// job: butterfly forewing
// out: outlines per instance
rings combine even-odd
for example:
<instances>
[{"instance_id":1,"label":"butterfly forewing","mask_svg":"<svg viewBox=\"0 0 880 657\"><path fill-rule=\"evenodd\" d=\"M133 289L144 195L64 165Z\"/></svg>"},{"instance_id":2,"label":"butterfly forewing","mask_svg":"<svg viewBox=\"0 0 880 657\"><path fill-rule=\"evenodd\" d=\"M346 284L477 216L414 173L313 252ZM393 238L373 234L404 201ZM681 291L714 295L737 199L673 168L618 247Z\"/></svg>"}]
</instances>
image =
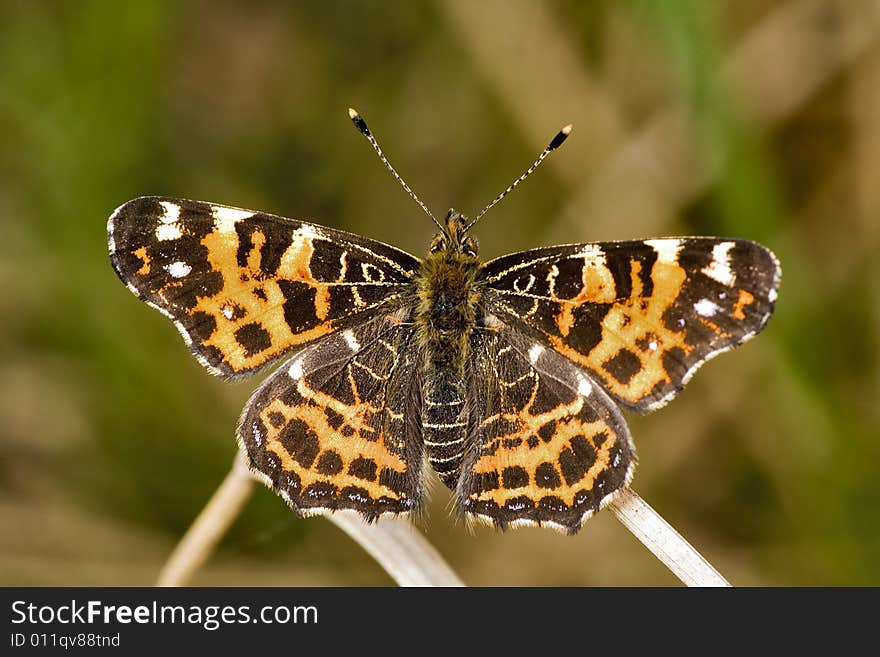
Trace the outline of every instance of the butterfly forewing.
<instances>
[{"instance_id":1,"label":"butterfly forewing","mask_svg":"<svg viewBox=\"0 0 880 657\"><path fill-rule=\"evenodd\" d=\"M750 338L763 328L773 311L779 280L779 265L772 253L760 245L744 240L713 238L668 238L655 240L569 245L511 254L486 263L483 268L490 311L513 326L521 329L584 369L617 401L636 410L649 410L661 406L679 391L697 368L709 358Z\"/></svg>"},{"instance_id":2,"label":"butterfly forewing","mask_svg":"<svg viewBox=\"0 0 880 657\"><path fill-rule=\"evenodd\" d=\"M272 362L292 349L345 327L351 326L394 304L419 266L418 259L390 246L348 233L268 214L202 202L159 197L141 197L119 207L108 222L111 261L119 276L135 294L173 319L195 355L211 372L227 376L245 375Z\"/></svg>"},{"instance_id":3,"label":"butterfly forewing","mask_svg":"<svg viewBox=\"0 0 880 657\"><path fill-rule=\"evenodd\" d=\"M239 424L239 439L253 469L302 516L337 509L354 509L371 519L383 513L405 513L419 510L424 488L422 481L422 460L417 430L408 419L418 415L418 408L408 407L418 399L411 390L417 379L411 328L402 328L387 318L379 318L322 338L299 351L259 388L245 408Z\"/></svg>"}]
</instances>

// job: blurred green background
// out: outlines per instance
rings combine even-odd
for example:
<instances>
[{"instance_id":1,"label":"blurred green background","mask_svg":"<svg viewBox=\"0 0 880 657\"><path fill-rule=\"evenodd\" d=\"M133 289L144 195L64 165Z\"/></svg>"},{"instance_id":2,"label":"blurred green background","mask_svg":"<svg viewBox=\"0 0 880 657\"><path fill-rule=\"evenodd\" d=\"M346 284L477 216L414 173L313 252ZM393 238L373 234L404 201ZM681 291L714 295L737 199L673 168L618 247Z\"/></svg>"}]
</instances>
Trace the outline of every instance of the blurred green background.
<instances>
[{"instance_id":1,"label":"blurred green background","mask_svg":"<svg viewBox=\"0 0 880 657\"><path fill-rule=\"evenodd\" d=\"M189 354L171 322L130 295L109 267L104 224L114 208L137 195L158 194L213 201L317 221L424 253L433 228L381 165L345 115L349 105L359 108L400 172L437 215L451 206L471 215L519 175L563 124L574 123L573 137L528 182L483 220L477 232L484 257L560 242L701 234L750 237L777 251L784 269L777 314L760 338L706 366L672 404L651 416L628 417L641 460L632 486L736 585L880 585L880 368L877 363L880 325L880 13L876 2L821 0L629 1L235 2L17 2L0 3L0 585L142 585L152 583L168 554L227 472L235 453L234 426L256 380L227 384L208 375ZM437 485L426 533L467 583L478 585L673 585L678 582L606 511L573 538L542 529L470 532L447 517L447 492ZM194 583L209 585L387 585L392 581L360 548L324 519L297 520L280 498L261 486Z\"/></svg>"}]
</instances>

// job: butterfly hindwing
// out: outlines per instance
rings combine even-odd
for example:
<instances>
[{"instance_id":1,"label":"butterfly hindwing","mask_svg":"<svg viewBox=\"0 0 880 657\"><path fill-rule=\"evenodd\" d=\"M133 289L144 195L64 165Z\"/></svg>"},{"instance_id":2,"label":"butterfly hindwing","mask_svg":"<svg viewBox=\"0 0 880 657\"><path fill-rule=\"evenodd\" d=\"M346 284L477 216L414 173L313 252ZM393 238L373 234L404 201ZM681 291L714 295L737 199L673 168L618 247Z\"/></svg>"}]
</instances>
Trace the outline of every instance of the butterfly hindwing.
<instances>
[{"instance_id":1,"label":"butterfly hindwing","mask_svg":"<svg viewBox=\"0 0 880 657\"><path fill-rule=\"evenodd\" d=\"M124 204L113 213L108 223L111 260L118 275L137 296L172 318L195 355L213 373L228 376L245 375L272 362L292 349L362 320L394 302L410 282L420 263L416 258L390 246L349 233L268 214L202 202L160 197L142 197Z\"/></svg>"},{"instance_id":2,"label":"butterfly hindwing","mask_svg":"<svg viewBox=\"0 0 880 657\"><path fill-rule=\"evenodd\" d=\"M497 258L483 265L489 311L520 328L588 371L614 399L632 409L647 411L665 404L685 385L695 370L706 360L749 339L764 327L774 309L780 273L774 254L752 241L718 238L668 238L655 240L568 245L523 252Z\"/></svg>"},{"instance_id":3,"label":"butterfly hindwing","mask_svg":"<svg viewBox=\"0 0 880 657\"><path fill-rule=\"evenodd\" d=\"M501 527L529 524L546 525L574 533L586 519L611 499L614 493L629 482L634 468L634 450L627 427L617 407L598 385L562 356L503 325L481 333L474 345L476 367L470 380L470 399L478 419L470 440L471 450L464 464L456 496L465 512Z\"/></svg>"},{"instance_id":4,"label":"butterfly hindwing","mask_svg":"<svg viewBox=\"0 0 880 657\"><path fill-rule=\"evenodd\" d=\"M418 417L418 396L414 394L416 360L411 346L412 330L383 317L320 339L299 351L258 389L245 408L239 424L239 440L253 471L285 498L299 515L310 515L336 509L355 509L371 520L383 513L404 513L420 510L423 490L421 445L409 418Z\"/></svg>"}]
</instances>

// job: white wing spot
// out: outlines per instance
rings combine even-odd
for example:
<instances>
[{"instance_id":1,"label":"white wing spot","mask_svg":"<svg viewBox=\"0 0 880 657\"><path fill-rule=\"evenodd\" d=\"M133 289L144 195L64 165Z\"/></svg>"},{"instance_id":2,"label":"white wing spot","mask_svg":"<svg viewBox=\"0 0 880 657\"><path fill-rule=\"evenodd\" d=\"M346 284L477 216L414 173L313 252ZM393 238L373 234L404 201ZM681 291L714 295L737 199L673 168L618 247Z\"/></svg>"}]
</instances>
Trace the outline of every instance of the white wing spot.
<instances>
[{"instance_id":1,"label":"white wing spot","mask_svg":"<svg viewBox=\"0 0 880 657\"><path fill-rule=\"evenodd\" d=\"M156 238L159 241L165 241L179 239L183 235L179 224L175 223L162 223L157 228L155 232Z\"/></svg>"},{"instance_id":2,"label":"white wing spot","mask_svg":"<svg viewBox=\"0 0 880 657\"><path fill-rule=\"evenodd\" d=\"M177 261L163 267L173 278L181 278L187 276L192 271L192 267L186 263L181 261Z\"/></svg>"},{"instance_id":3,"label":"white wing spot","mask_svg":"<svg viewBox=\"0 0 880 657\"><path fill-rule=\"evenodd\" d=\"M162 222L168 224L178 222L180 215L180 206L174 203L167 201L160 201L160 205L162 205L164 209L164 215L160 218Z\"/></svg>"},{"instance_id":4,"label":"white wing spot","mask_svg":"<svg viewBox=\"0 0 880 657\"><path fill-rule=\"evenodd\" d=\"M321 236L320 234L315 228L315 227L309 224L302 224L299 228L294 231L294 240L298 241L301 239L310 239Z\"/></svg>"},{"instance_id":5,"label":"white wing spot","mask_svg":"<svg viewBox=\"0 0 880 657\"><path fill-rule=\"evenodd\" d=\"M529 358L532 365L536 364L538 360L545 350L545 348L538 344L533 344L529 351Z\"/></svg>"},{"instance_id":6,"label":"white wing spot","mask_svg":"<svg viewBox=\"0 0 880 657\"><path fill-rule=\"evenodd\" d=\"M355 352L361 351L361 345L357 340L352 330L347 330L342 333L342 335L350 349Z\"/></svg>"},{"instance_id":7,"label":"white wing spot","mask_svg":"<svg viewBox=\"0 0 880 657\"><path fill-rule=\"evenodd\" d=\"M261 431L259 422L254 422L252 425L252 429L251 434L257 446L260 447L263 445L264 436L262 431Z\"/></svg>"},{"instance_id":8,"label":"white wing spot","mask_svg":"<svg viewBox=\"0 0 880 657\"><path fill-rule=\"evenodd\" d=\"M303 366L301 358L297 358L291 364L288 372L290 377L294 380L298 380L302 378L303 374Z\"/></svg>"},{"instance_id":9,"label":"white wing spot","mask_svg":"<svg viewBox=\"0 0 880 657\"><path fill-rule=\"evenodd\" d=\"M702 269L702 273L716 281L731 288L735 283L735 276L730 267L730 259L729 252L735 246L735 242L723 242L713 246L712 259L710 264Z\"/></svg>"},{"instance_id":10,"label":"white wing spot","mask_svg":"<svg viewBox=\"0 0 880 657\"><path fill-rule=\"evenodd\" d=\"M658 343L656 340L652 340L648 345L649 349L652 351L656 351L658 347Z\"/></svg>"},{"instance_id":11,"label":"white wing spot","mask_svg":"<svg viewBox=\"0 0 880 657\"><path fill-rule=\"evenodd\" d=\"M702 299L694 304L694 310L700 315L704 317L711 317L723 309L709 299Z\"/></svg>"},{"instance_id":12,"label":"white wing spot","mask_svg":"<svg viewBox=\"0 0 880 657\"><path fill-rule=\"evenodd\" d=\"M179 239L182 235L181 226L177 223L180 217L180 206L172 202L166 201L159 201L160 205L163 207L164 213L160 218L161 222L155 232L157 241L165 241Z\"/></svg>"},{"instance_id":13,"label":"white wing spot","mask_svg":"<svg viewBox=\"0 0 880 657\"><path fill-rule=\"evenodd\" d=\"M228 306L224 306L221 311L224 316L225 317L229 320L232 320L233 314L233 309Z\"/></svg>"},{"instance_id":14,"label":"white wing spot","mask_svg":"<svg viewBox=\"0 0 880 657\"><path fill-rule=\"evenodd\" d=\"M592 392L592 387L587 379L583 375L579 374L577 375L578 383L578 388L577 393L583 397L588 397Z\"/></svg>"},{"instance_id":15,"label":"white wing spot","mask_svg":"<svg viewBox=\"0 0 880 657\"><path fill-rule=\"evenodd\" d=\"M603 250L598 244L585 244L581 250L574 255L577 257L582 257L588 260L605 260L605 255Z\"/></svg>"},{"instance_id":16,"label":"white wing spot","mask_svg":"<svg viewBox=\"0 0 880 657\"><path fill-rule=\"evenodd\" d=\"M643 242L652 247L657 253L659 262L666 264L675 264L678 258L678 254L681 248L682 244L681 240L677 239L654 239Z\"/></svg>"},{"instance_id":17,"label":"white wing spot","mask_svg":"<svg viewBox=\"0 0 880 657\"><path fill-rule=\"evenodd\" d=\"M242 220L253 216L254 212L219 206L212 206L212 215L215 220L215 226L219 232L233 232L235 224Z\"/></svg>"},{"instance_id":18,"label":"white wing spot","mask_svg":"<svg viewBox=\"0 0 880 657\"><path fill-rule=\"evenodd\" d=\"M775 288L771 288L768 292L768 298L769 302L773 303L777 300L778 294L776 289Z\"/></svg>"}]
</instances>

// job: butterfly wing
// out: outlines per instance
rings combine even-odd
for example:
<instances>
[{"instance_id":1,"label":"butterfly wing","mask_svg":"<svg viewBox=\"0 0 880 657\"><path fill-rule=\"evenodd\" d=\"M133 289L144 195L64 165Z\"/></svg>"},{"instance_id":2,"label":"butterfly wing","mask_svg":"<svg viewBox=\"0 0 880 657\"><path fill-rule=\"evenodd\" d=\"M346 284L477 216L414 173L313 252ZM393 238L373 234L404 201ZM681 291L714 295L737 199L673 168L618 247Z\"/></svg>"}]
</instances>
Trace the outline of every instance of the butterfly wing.
<instances>
[{"instance_id":1,"label":"butterfly wing","mask_svg":"<svg viewBox=\"0 0 880 657\"><path fill-rule=\"evenodd\" d=\"M671 238L655 240L569 245L511 254L485 263L482 272L489 311L508 324L518 327L588 371L614 399L626 406L641 411L652 410L668 402L706 360L753 337L765 326L774 308L780 276L779 262L768 249L747 240L712 238Z\"/></svg>"},{"instance_id":2,"label":"butterfly wing","mask_svg":"<svg viewBox=\"0 0 880 657\"><path fill-rule=\"evenodd\" d=\"M171 318L198 359L213 373L229 377L245 375L272 362L294 348L355 323L394 305L407 289L420 262L415 257L387 245L341 231L268 214L202 202L159 197L143 197L125 203L113 213L108 222L110 257L115 271L133 293Z\"/></svg>"},{"instance_id":3,"label":"butterfly wing","mask_svg":"<svg viewBox=\"0 0 880 657\"><path fill-rule=\"evenodd\" d=\"M370 521L384 513L398 514L421 510L424 487L422 480L422 452L414 419L419 417L417 362L412 344L412 329L384 316L322 338L300 350L256 391L242 413L238 433L241 447L256 475L282 495L299 515L311 515L339 509L355 509Z\"/></svg>"},{"instance_id":4,"label":"butterfly wing","mask_svg":"<svg viewBox=\"0 0 880 657\"><path fill-rule=\"evenodd\" d=\"M477 334L474 346L477 366L468 384L476 424L456 494L459 508L471 516L488 521L501 528L525 524L546 525L572 533L578 530L584 521L613 498L614 493L629 483L635 464L634 450L627 427L615 403L575 365L564 357L503 324Z\"/></svg>"}]
</instances>

